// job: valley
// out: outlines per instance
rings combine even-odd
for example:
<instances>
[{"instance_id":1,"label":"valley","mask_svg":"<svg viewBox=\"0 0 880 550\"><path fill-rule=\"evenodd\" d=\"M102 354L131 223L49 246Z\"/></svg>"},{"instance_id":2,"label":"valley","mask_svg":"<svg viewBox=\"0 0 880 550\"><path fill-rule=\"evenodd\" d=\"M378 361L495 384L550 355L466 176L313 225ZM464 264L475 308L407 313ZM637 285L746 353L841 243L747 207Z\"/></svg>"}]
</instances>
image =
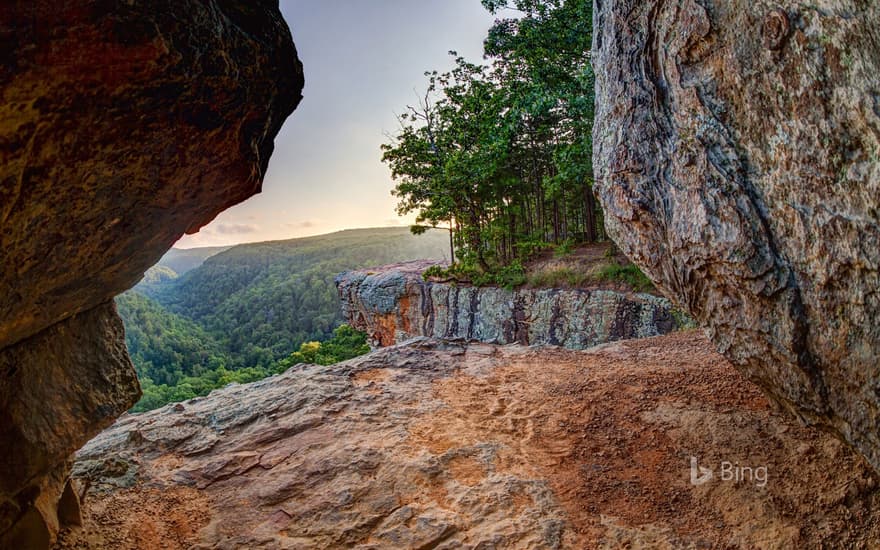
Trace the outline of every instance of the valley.
<instances>
[{"instance_id":1,"label":"valley","mask_svg":"<svg viewBox=\"0 0 880 550\"><path fill-rule=\"evenodd\" d=\"M404 227L344 231L322 236L203 250L171 251L150 271L142 282L115 300L126 329L126 343L145 393L133 410L141 411L204 394L227 383L255 381L285 368L278 364L306 343L330 340L343 319L333 278L341 271L421 258L443 259L448 253L448 237L440 230L414 236ZM167 267L177 275L158 281L149 275Z\"/></svg>"},{"instance_id":2,"label":"valley","mask_svg":"<svg viewBox=\"0 0 880 550\"><path fill-rule=\"evenodd\" d=\"M880 549L880 3L864 1L524 0L66 1L33 0L0 6L0 444L0 550L455 549Z\"/></svg>"}]
</instances>

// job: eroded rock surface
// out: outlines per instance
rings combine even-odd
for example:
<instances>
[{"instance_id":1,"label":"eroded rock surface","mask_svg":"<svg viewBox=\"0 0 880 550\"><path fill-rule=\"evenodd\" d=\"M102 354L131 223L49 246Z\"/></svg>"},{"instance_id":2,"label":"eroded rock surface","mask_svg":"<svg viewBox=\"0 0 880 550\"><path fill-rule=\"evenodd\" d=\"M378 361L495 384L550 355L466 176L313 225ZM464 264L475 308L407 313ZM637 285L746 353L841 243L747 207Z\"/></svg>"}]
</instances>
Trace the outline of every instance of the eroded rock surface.
<instances>
[{"instance_id":1,"label":"eroded rock surface","mask_svg":"<svg viewBox=\"0 0 880 550\"><path fill-rule=\"evenodd\" d=\"M195 231L222 210L258 192L281 124L297 105L303 83L302 68L276 2L197 1L117 2L98 0L56 1L5 2L0 12L0 352L0 547L35 547L46 546L57 528L58 505L65 510L66 457L131 405L140 393L124 347L120 322L109 300L135 283L183 233Z\"/></svg>"},{"instance_id":2,"label":"eroded rock surface","mask_svg":"<svg viewBox=\"0 0 880 550\"><path fill-rule=\"evenodd\" d=\"M184 232L194 232L222 211L259 191L278 130L299 101L304 78L290 34L275 2L199 1L119 2L81 0L70 2L41 1L9 3L0 9L1 71L0 83L0 247L4 257L0 283L0 349L78 312L95 307L134 285L140 278Z\"/></svg>"},{"instance_id":3,"label":"eroded rock surface","mask_svg":"<svg viewBox=\"0 0 880 550\"><path fill-rule=\"evenodd\" d=\"M610 234L665 294L707 327L718 349L775 401L804 420L831 430L852 444L880 470L880 246L880 4L871 1L779 2L673 0L605 0L596 3L593 62L597 76L597 114L593 137L597 184Z\"/></svg>"},{"instance_id":4,"label":"eroded rock surface","mask_svg":"<svg viewBox=\"0 0 880 550\"><path fill-rule=\"evenodd\" d=\"M344 315L349 324L368 333L374 345L388 346L418 336L446 339L457 338L493 343L546 344L581 349L605 342L665 334L679 328L683 317L674 315L669 300L654 295L606 290L532 289L507 290L502 288L462 286L424 281L420 275L434 263L427 261L415 261L341 274L335 279Z\"/></svg>"},{"instance_id":5,"label":"eroded rock surface","mask_svg":"<svg viewBox=\"0 0 880 550\"><path fill-rule=\"evenodd\" d=\"M68 457L85 441L94 436L132 406L140 394L139 384L126 350L122 323L112 302L90 311L76 315L0 352L0 412L0 440L3 446L0 456L0 542L7 548L45 548L59 527L58 509L69 471Z\"/></svg>"},{"instance_id":6,"label":"eroded rock surface","mask_svg":"<svg viewBox=\"0 0 880 550\"><path fill-rule=\"evenodd\" d=\"M692 332L609 344L587 351L418 340L329 367L299 365L281 375L248 385L234 385L206 397L121 419L78 453L74 475L89 488L84 501L84 528L65 531L58 548L573 548L871 548L880 543L880 503L870 465L836 438L773 413L766 398L719 356L701 334ZM767 467L766 478L740 476L741 482L722 479L723 461L742 467ZM716 478L695 487L690 480L690 457L714 471Z\"/></svg>"}]
</instances>

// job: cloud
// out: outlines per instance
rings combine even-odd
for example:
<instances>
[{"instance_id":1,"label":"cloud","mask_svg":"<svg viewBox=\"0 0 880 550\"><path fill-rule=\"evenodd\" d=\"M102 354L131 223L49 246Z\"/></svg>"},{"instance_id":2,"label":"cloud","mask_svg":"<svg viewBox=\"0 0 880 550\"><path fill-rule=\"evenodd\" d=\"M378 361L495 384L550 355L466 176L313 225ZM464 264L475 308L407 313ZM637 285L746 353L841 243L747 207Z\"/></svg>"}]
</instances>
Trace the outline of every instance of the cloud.
<instances>
[{"instance_id":1,"label":"cloud","mask_svg":"<svg viewBox=\"0 0 880 550\"><path fill-rule=\"evenodd\" d=\"M233 235L253 233L257 232L259 228L255 225L247 224L229 223L231 224L221 223L216 226L217 233L225 235Z\"/></svg>"},{"instance_id":2,"label":"cloud","mask_svg":"<svg viewBox=\"0 0 880 550\"><path fill-rule=\"evenodd\" d=\"M317 224L309 219L305 221L296 223L285 223L283 226L296 229L307 228L311 228L316 226Z\"/></svg>"}]
</instances>

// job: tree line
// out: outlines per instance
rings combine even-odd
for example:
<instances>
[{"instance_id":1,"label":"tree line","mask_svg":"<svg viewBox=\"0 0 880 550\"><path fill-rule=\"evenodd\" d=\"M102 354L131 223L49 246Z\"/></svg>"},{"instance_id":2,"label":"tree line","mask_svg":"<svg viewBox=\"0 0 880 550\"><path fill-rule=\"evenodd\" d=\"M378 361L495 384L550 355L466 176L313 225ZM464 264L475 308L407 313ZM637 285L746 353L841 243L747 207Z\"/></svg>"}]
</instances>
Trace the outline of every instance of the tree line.
<instances>
[{"instance_id":1,"label":"tree line","mask_svg":"<svg viewBox=\"0 0 880 550\"><path fill-rule=\"evenodd\" d=\"M406 227L341 231L333 234L281 241L240 245L217 254L179 277L148 277L133 290L116 297L116 305L125 325L126 343L143 388L144 396L133 410L137 412L200 395L232 382L250 382L284 370L297 362L330 363L367 351L365 336L338 327L344 322L333 278L342 271L423 258L443 258L446 236L439 230L415 238ZM175 274L170 266L161 264L150 271ZM179 252L171 259L176 262L192 261Z\"/></svg>"},{"instance_id":2,"label":"tree line","mask_svg":"<svg viewBox=\"0 0 880 550\"><path fill-rule=\"evenodd\" d=\"M391 169L400 214L417 213L415 232L427 226L448 226L454 258L458 264L489 272L520 262L542 247L605 240L602 214L592 192L592 129L594 114L594 76L590 63L592 0L483 0L484 7L494 14L511 16L497 19L484 40L484 64L475 64L455 54L455 67L447 73L427 72L426 92L399 117L401 128L382 148L382 159Z\"/></svg>"}]
</instances>

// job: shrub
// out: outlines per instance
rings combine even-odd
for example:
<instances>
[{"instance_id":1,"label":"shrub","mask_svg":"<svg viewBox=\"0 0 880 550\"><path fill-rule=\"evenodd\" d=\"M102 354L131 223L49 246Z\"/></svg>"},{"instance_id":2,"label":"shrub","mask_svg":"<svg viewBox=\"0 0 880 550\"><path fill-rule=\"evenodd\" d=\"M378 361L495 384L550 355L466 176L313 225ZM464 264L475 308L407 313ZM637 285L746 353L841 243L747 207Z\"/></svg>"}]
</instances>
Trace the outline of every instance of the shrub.
<instances>
[{"instance_id":1,"label":"shrub","mask_svg":"<svg viewBox=\"0 0 880 550\"><path fill-rule=\"evenodd\" d=\"M646 292L654 289L653 285L650 280L641 271L635 264L622 265L614 263L605 265L600 268L595 275L598 280L623 282L629 285L635 290L641 292Z\"/></svg>"},{"instance_id":2,"label":"shrub","mask_svg":"<svg viewBox=\"0 0 880 550\"><path fill-rule=\"evenodd\" d=\"M445 268L440 265L434 265L425 270L422 276L423 280L428 280L432 277L445 278L450 276L449 269Z\"/></svg>"},{"instance_id":3,"label":"shrub","mask_svg":"<svg viewBox=\"0 0 880 550\"><path fill-rule=\"evenodd\" d=\"M476 286L498 286L511 289L526 282L525 269L519 261L514 261L509 265L499 267L491 271L485 272L470 262L459 262L445 269L439 266L432 266L425 271L422 276L424 280L434 277L452 279L452 283L459 282L468 282Z\"/></svg>"},{"instance_id":4,"label":"shrub","mask_svg":"<svg viewBox=\"0 0 880 550\"><path fill-rule=\"evenodd\" d=\"M563 268L543 270L532 274L528 277L528 281L531 286L538 287L558 287L569 286L574 287L581 286L589 280L589 274L565 267L561 267Z\"/></svg>"},{"instance_id":5,"label":"shrub","mask_svg":"<svg viewBox=\"0 0 880 550\"><path fill-rule=\"evenodd\" d=\"M558 258L570 255L573 251L576 244L574 240L569 238L554 247L554 256Z\"/></svg>"}]
</instances>

